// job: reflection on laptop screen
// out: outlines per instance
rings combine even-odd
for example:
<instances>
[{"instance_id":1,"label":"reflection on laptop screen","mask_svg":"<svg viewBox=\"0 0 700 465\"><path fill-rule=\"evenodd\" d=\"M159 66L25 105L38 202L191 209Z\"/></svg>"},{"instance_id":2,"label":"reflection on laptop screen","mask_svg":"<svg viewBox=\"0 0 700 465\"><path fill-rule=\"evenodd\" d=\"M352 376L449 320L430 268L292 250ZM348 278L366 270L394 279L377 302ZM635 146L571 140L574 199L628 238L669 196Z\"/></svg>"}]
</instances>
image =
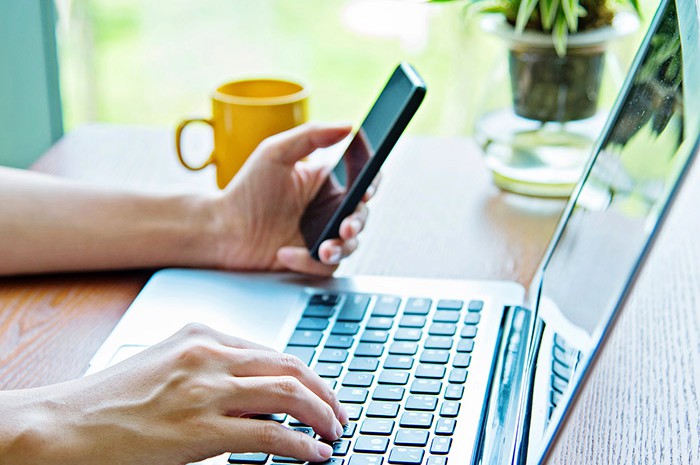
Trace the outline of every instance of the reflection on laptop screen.
<instances>
[{"instance_id":1,"label":"reflection on laptop screen","mask_svg":"<svg viewBox=\"0 0 700 465\"><path fill-rule=\"evenodd\" d=\"M678 13L675 1L662 2L601 140L595 157L571 205L566 223L543 268L538 313L543 322L532 395L532 415L530 423L529 455L540 454L561 415L562 407L613 317L655 230L680 177L696 149L700 129L698 33L698 18L695 0L678 0Z\"/></svg>"}]
</instances>

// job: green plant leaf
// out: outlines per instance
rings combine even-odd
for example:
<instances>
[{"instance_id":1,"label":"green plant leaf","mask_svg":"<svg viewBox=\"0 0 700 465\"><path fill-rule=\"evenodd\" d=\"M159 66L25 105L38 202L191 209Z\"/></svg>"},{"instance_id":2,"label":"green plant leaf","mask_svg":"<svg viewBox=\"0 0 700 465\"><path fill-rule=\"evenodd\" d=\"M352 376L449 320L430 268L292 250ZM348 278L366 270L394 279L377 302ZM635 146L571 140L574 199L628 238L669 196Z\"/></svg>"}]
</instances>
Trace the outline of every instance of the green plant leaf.
<instances>
[{"instance_id":1,"label":"green plant leaf","mask_svg":"<svg viewBox=\"0 0 700 465\"><path fill-rule=\"evenodd\" d=\"M540 14L542 25L544 30L551 30L553 24L557 14L560 2L560 0L540 0L539 4L540 8Z\"/></svg>"},{"instance_id":2,"label":"green plant leaf","mask_svg":"<svg viewBox=\"0 0 700 465\"><path fill-rule=\"evenodd\" d=\"M516 31L520 33L524 30L533 12L537 5L538 0L522 0L519 6L517 14L516 25Z\"/></svg>"},{"instance_id":3,"label":"green plant leaf","mask_svg":"<svg viewBox=\"0 0 700 465\"><path fill-rule=\"evenodd\" d=\"M553 43L556 53L561 57L565 56L567 47L569 29L568 28L567 20L565 16L560 13L557 17L553 30L553 36L552 34Z\"/></svg>"},{"instance_id":4,"label":"green plant leaf","mask_svg":"<svg viewBox=\"0 0 700 465\"><path fill-rule=\"evenodd\" d=\"M575 32L577 31L578 23L579 4L578 0L562 0L562 8L564 15L564 17L568 25L568 30ZM563 16L559 15L558 21Z\"/></svg>"}]
</instances>

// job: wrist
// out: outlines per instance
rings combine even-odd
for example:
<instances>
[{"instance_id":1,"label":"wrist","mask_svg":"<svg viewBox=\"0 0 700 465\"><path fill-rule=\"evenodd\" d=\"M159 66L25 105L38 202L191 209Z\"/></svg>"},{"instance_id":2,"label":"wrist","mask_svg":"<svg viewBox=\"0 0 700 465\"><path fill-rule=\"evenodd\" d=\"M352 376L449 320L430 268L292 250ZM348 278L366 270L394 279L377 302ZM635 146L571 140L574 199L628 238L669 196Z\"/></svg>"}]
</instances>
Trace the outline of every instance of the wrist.
<instances>
[{"instance_id":1,"label":"wrist","mask_svg":"<svg viewBox=\"0 0 700 465\"><path fill-rule=\"evenodd\" d=\"M62 449L67 443L60 438L68 433L65 427L61 422L61 416L54 415L51 408L39 394L40 388L24 391L14 391L0 393L0 415L3 419L0 423L0 462L4 465L12 465L16 464L29 465L47 463L69 463L61 461L66 455L66 451Z\"/></svg>"}]
</instances>

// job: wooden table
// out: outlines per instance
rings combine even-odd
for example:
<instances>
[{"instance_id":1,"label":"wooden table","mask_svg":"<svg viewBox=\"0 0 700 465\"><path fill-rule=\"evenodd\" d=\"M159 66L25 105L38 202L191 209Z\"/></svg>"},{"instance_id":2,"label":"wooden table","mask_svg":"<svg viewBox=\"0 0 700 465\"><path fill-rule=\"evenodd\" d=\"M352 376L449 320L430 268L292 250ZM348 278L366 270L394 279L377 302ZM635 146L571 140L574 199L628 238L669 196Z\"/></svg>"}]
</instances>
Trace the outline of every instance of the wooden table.
<instances>
[{"instance_id":1,"label":"wooden table","mask_svg":"<svg viewBox=\"0 0 700 465\"><path fill-rule=\"evenodd\" d=\"M700 168L692 173L602 357L593 371L568 428L549 463L696 463L700 458L700 276L700 221L696 205L700 197ZM493 187L475 146L466 138L404 138L387 164L381 190L371 204L371 219L361 239L361 249L342 266L339 273L515 280L527 286L559 218L562 202L523 198L502 193ZM8 278L0 279L0 389L26 388L80 377L91 357L152 273L152 269L135 271ZM213 172L190 173L179 167L173 154L172 135L169 130L97 125L84 127L65 137L34 165L35 170L97 184L155 191L194 191L214 188Z\"/></svg>"}]
</instances>

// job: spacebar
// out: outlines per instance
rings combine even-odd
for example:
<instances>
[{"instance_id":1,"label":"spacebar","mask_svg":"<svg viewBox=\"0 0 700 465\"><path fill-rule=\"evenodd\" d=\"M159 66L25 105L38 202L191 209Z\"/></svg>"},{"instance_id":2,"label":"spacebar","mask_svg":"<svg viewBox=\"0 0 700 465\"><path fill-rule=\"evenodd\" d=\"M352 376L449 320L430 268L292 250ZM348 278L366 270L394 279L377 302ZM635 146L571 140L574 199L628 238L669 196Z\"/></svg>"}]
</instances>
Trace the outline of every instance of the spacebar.
<instances>
[{"instance_id":1,"label":"spacebar","mask_svg":"<svg viewBox=\"0 0 700 465\"><path fill-rule=\"evenodd\" d=\"M284 353L297 356L308 366L311 362L315 354L315 350L313 347L295 346L287 346L284 351Z\"/></svg>"}]
</instances>

